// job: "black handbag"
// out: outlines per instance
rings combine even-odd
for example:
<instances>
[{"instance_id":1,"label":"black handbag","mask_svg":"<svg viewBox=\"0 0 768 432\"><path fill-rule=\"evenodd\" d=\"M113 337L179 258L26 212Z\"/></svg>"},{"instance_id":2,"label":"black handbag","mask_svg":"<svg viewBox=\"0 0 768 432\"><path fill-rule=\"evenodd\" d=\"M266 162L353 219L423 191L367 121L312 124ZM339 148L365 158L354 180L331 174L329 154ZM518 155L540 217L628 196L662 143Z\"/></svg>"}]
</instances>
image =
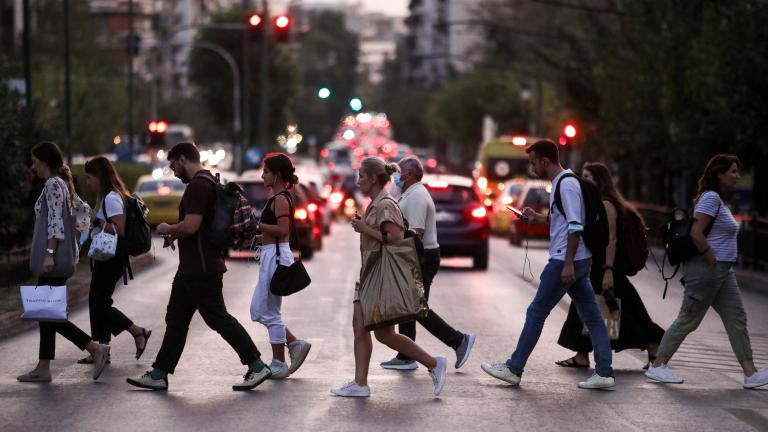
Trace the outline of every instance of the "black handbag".
<instances>
[{"instance_id":1,"label":"black handbag","mask_svg":"<svg viewBox=\"0 0 768 432\"><path fill-rule=\"evenodd\" d=\"M301 256L289 266L280 265L280 250L279 245L276 241L276 257L277 267L270 282L270 292L275 295L280 296L288 296L298 292L309 286L311 280L301 260ZM293 205L289 196L288 196L290 216L290 223L291 237L295 237L295 226Z\"/></svg>"}]
</instances>

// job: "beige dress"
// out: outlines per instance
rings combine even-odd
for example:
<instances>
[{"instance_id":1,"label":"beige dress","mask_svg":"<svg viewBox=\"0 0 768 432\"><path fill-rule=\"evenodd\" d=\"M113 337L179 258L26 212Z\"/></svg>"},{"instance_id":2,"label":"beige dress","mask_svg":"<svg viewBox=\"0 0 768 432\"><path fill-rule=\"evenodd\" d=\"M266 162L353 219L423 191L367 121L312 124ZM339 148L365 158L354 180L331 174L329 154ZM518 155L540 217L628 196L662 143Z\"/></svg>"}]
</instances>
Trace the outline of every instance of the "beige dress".
<instances>
[{"instance_id":1,"label":"beige dress","mask_svg":"<svg viewBox=\"0 0 768 432\"><path fill-rule=\"evenodd\" d=\"M383 189L369 205L366 209L363 217L367 225L372 228L380 231L382 226L385 222L390 222L404 230L404 221L402 213L397 204L386 189ZM377 251L380 247L380 242L371 236L361 233L360 251L362 257L365 251ZM359 301L359 280L356 285L353 301ZM363 269L361 267L361 275Z\"/></svg>"}]
</instances>

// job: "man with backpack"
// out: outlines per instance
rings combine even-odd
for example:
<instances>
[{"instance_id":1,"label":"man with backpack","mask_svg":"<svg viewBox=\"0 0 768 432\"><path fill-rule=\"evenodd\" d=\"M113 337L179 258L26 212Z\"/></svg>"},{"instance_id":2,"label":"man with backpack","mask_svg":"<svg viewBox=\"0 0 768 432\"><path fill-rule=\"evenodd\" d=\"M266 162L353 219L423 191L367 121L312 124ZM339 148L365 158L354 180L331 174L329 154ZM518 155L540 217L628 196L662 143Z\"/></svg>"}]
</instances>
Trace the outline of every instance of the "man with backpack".
<instances>
[{"instance_id":1,"label":"man with backpack","mask_svg":"<svg viewBox=\"0 0 768 432\"><path fill-rule=\"evenodd\" d=\"M199 151L193 143L183 142L174 146L168 153L170 168L178 178L187 185L179 209L179 223L174 225L160 224L157 228L158 233L179 240L179 266L174 279L166 316L166 332L152 370L137 378L128 378L127 382L135 386L156 390L168 390L167 375L173 373L182 353L192 317L197 310L208 326L220 334L237 353L242 364L249 366L242 382L234 385L232 390L250 390L270 377L272 371L261 361L259 351L246 331L238 321L226 311L222 291L223 274L226 270L223 251L206 237L203 229L210 226L216 212L217 205L215 184L206 177L213 177L201 164Z\"/></svg>"},{"instance_id":2,"label":"man with backpack","mask_svg":"<svg viewBox=\"0 0 768 432\"><path fill-rule=\"evenodd\" d=\"M428 191L421 181L424 173L423 166L417 157L409 156L397 162L401 171L393 176L393 181L401 190L398 204L408 225L408 230L414 233L423 244L422 269L425 297L428 301L432 282L440 266L440 251L438 242L434 203ZM456 354L455 369L461 368L469 358L475 339L475 334L462 333L452 327L430 308L427 316L418 320L421 325L446 345L452 348ZM399 370L413 370L418 368L418 362L399 352L393 359L380 363L381 368ZM399 324L399 333L415 341L416 333L415 321Z\"/></svg>"},{"instance_id":3,"label":"man with backpack","mask_svg":"<svg viewBox=\"0 0 768 432\"><path fill-rule=\"evenodd\" d=\"M524 216L536 222L549 223L550 227L549 261L541 275L541 280L537 293L527 310L525 325L519 338L516 350L506 362L481 364L481 368L491 376L515 385L519 385L524 367L540 336L546 319L551 311L566 293L570 295L582 319L588 328L595 351L595 373L587 380L578 384L579 388L593 389L613 387L615 382L611 365L612 357L610 342L606 327L596 302L589 276L591 264L591 254L589 248L605 247L607 240L607 228L604 211L596 189L583 182L570 170L566 170L560 165L558 147L553 141L543 140L535 143L526 149L533 174L551 181L553 185L553 192L550 196L550 217L540 214L528 207L523 210Z\"/></svg>"}]
</instances>

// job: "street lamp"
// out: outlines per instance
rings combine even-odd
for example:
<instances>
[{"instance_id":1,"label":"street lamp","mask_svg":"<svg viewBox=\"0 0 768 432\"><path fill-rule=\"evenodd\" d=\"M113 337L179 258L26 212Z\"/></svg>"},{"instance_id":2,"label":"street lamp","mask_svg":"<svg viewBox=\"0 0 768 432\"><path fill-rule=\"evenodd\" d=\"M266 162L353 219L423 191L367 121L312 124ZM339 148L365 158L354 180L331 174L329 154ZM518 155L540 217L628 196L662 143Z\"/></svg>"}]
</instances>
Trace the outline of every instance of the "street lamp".
<instances>
[{"instance_id":1,"label":"street lamp","mask_svg":"<svg viewBox=\"0 0 768 432\"><path fill-rule=\"evenodd\" d=\"M350 108L354 111L359 111L364 107L360 98L354 98L350 100L349 104Z\"/></svg>"}]
</instances>

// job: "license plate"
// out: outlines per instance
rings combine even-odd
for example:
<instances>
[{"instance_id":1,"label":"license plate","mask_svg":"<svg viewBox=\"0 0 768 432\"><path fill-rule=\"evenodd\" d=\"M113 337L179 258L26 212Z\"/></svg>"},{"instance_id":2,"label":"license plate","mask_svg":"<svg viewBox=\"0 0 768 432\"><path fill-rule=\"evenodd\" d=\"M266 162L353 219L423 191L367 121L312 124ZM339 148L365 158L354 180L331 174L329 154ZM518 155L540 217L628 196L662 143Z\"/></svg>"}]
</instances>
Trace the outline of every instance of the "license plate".
<instances>
[{"instance_id":1,"label":"license plate","mask_svg":"<svg viewBox=\"0 0 768 432\"><path fill-rule=\"evenodd\" d=\"M454 222L458 220L459 220L460 216L457 214L448 212L440 211L435 213L435 218L436 222Z\"/></svg>"}]
</instances>

